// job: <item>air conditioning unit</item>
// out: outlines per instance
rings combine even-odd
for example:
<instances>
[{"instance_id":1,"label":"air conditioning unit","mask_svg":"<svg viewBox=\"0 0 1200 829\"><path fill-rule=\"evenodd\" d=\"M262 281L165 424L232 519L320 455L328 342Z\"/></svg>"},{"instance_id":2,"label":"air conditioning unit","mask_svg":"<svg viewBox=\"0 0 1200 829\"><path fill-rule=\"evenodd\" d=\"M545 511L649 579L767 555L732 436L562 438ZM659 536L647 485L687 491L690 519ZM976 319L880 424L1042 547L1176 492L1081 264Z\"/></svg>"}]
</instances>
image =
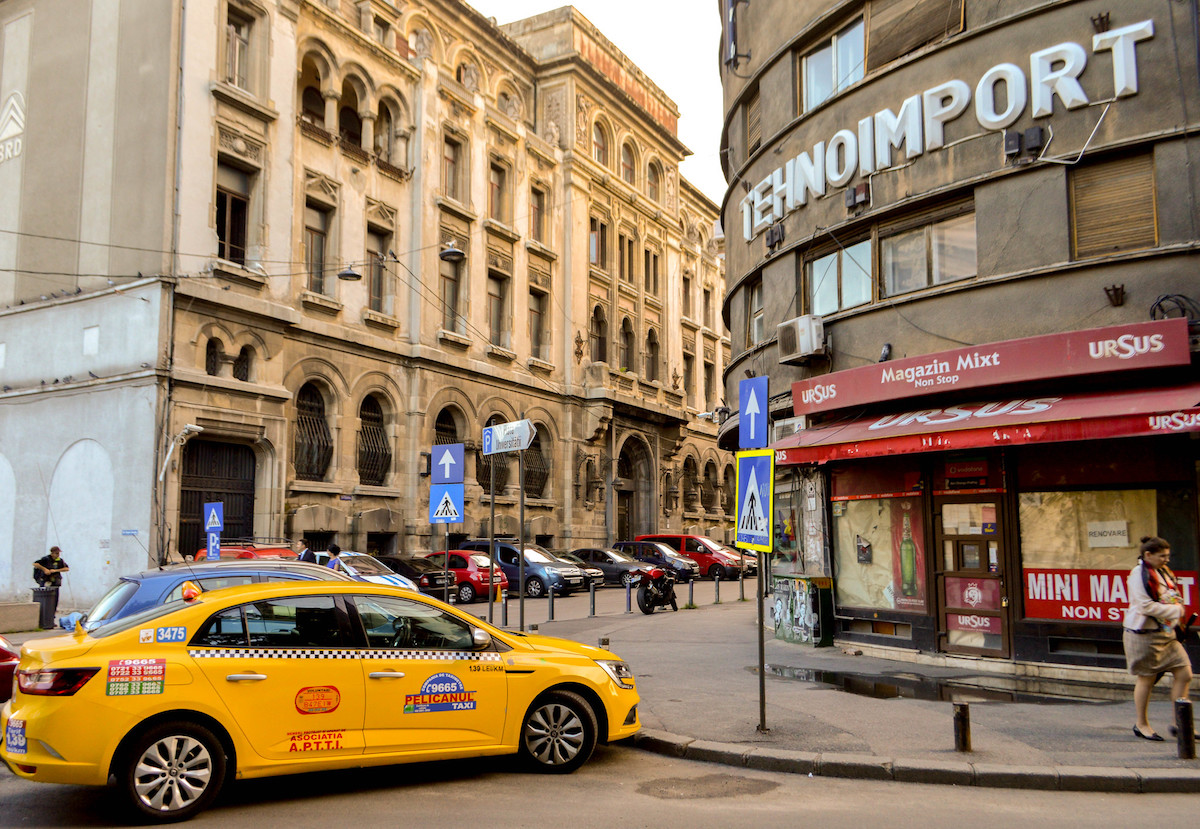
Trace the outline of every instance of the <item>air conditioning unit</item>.
<instances>
[{"instance_id":1,"label":"air conditioning unit","mask_svg":"<svg viewBox=\"0 0 1200 829\"><path fill-rule=\"evenodd\" d=\"M805 428L806 428L806 416L794 416L796 417L787 418L776 421L772 424L772 435L771 442L774 443L790 436Z\"/></svg>"},{"instance_id":2,"label":"air conditioning unit","mask_svg":"<svg viewBox=\"0 0 1200 829\"><path fill-rule=\"evenodd\" d=\"M822 318L814 315L806 315L783 321L777 327L777 339L779 351L779 361L783 363L806 362L809 357L825 353L825 340Z\"/></svg>"}]
</instances>

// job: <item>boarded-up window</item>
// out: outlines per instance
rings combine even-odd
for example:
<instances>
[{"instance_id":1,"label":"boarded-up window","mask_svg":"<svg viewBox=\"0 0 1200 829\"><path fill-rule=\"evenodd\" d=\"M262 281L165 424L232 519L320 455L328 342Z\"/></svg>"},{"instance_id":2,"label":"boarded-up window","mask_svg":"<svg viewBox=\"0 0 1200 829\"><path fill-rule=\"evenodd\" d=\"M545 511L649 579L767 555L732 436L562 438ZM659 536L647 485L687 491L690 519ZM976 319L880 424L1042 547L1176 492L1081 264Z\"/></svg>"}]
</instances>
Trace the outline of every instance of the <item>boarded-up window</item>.
<instances>
[{"instance_id":1,"label":"boarded-up window","mask_svg":"<svg viewBox=\"0 0 1200 829\"><path fill-rule=\"evenodd\" d=\"M762 141L760 97L757 89L749 99L746 105L747 155L751 154L758 149Z\"/></svg>"},{"instance_id":2,"label":"boarded-up window","mask_svg":"<svg viewBox=\"0 0 1200 829\"><path fill-rule=\"evenodd\" d=\"M869 72L920 47L963 30L963 0L875 0L870 6L867 58Z\"/></svg>"},{"instance_id":3,"label":"boarded-up window","mask_svg":"<svg viewBox=\"0 0 1200 829\"><path fill-rule=\"evenodd\" d=\"M1100 256L1115 252L1147 248L1157 245L1156 203L1153 158L1147 153L1074 169L1070 175L1070 186L1073 256L1078 259Z\"/></svg>"}]
</instances>

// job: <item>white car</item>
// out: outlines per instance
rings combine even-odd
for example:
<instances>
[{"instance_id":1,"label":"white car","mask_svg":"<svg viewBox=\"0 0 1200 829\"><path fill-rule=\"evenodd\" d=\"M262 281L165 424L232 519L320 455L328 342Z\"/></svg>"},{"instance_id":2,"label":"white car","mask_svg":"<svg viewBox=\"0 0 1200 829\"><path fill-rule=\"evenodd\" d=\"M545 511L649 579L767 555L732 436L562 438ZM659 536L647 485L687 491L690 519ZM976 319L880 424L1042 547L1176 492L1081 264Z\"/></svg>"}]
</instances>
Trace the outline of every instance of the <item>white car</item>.
<instances>
[{"instance_id":1,"label":"white car","mask_svg":"<svg viewBox=\"0 0 1200 829\"><path fill-rule=\"evenodd\" d=\"M360 581L397 586L419 592L418 586L408 578L395 572L385 564L369 554L349 551L341 551L338 564L334 569ZM329 552L322 551L315 554L319 565L328 566Z\"/></svg>"}]
</instances>

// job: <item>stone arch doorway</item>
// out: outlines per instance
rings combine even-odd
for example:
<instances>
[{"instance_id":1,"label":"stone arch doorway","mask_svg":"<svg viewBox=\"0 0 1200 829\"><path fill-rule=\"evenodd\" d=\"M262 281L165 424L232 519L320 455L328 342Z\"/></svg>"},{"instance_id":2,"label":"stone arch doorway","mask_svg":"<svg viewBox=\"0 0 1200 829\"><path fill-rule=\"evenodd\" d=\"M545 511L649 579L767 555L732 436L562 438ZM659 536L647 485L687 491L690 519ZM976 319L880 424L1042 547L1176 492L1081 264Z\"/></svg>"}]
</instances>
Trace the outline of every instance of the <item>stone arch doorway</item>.
<instances>
[{"instance_id":1,"label":"stone arch doorway","mask_svg":"<svg viewBox=\"0 0 1200 829\"><path fill-rule=\"evenodd\" d=\"M631 540L638 535L655 532L653 506L654 502L653 483L655 479L649 450L642 441L631 438L625 442L618 459L616 480L614 484L616 500L616 540Z\"/></svg>"},{"instance_id":2,"label":"stone arch doorway","mask_svg":"<svg viewBox=\"0 0 1200 829\"><path fill-rule=\"evenodd\" d=\"M246 445L194 439L187 444L183 453L180 489L179 541L177 549L180 554L190 557L206 545L201 515L203 503L223 502L224 526L222 538L246 538L254 536L254 512L256 460L252 449Z\"/></svg>"}]
</instances>

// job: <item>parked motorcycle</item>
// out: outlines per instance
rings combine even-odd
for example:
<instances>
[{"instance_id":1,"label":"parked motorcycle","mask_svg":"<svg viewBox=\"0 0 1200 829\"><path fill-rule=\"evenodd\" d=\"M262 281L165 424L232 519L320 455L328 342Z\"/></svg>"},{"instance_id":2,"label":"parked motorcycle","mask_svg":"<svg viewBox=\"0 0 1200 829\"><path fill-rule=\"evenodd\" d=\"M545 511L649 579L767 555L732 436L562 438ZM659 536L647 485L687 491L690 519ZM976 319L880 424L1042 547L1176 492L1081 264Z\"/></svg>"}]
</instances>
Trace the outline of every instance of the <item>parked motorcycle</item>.
<instances>
[{"instance_id":1,"label":"parked motorcycle","mask_svg":"<svg viewBox=\"0 0 1200 829\"><path fill-rule=\"evenodd\" d=\"M639 572L636 578L637 596L637 603L640 610L645 614L652 614L656 608L669 605L674 612L678 610L674 587L675 583L674 577L662 568L653 567Z\"/></svg>"}]
</instances>

